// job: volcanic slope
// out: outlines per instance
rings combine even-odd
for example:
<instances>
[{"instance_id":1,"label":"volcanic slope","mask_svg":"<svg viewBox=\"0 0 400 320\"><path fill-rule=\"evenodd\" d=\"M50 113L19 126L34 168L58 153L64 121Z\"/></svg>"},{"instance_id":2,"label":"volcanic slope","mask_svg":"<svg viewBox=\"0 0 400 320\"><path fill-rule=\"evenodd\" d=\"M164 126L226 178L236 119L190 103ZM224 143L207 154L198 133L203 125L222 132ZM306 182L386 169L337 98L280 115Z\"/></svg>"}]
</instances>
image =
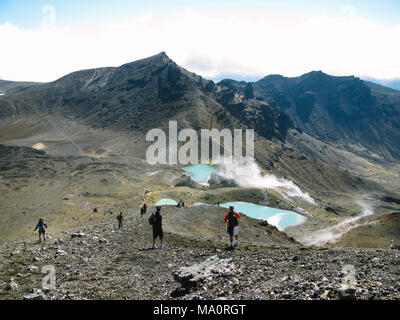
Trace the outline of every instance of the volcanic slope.
<instances>
[{"instance_id":1,"label":"volcanic slope","mask_svg":"<svg viewBox=\"0 0 400 320\"><path fill-rule=\"evenodd\" d=\"M216 207L201 208L163 208L163 215L166 247L162 249L150 250L151 242L151 228L148 223L148 214L142 217L138 212L125 215L125 227L117 230L117 221L113 219L106 222L63 232L53 232L50 224L48 230L51 238L44 244L36 244L36 237L0 245L0 264L1 299L21 299L38 290L42 283L41 267L53 265L56 271L56 285L54 290L45 290L44 294L50 299L188 299L266 299L399 299L399 293L396 284L399 280L398 268L399 252L394 250L315 248L302 247L271 226L261 227L257 221L243 216L241 221L240 246L232 251L226 250L222 218L226 210ZM173 273L181 268L202 262L215 255L220 259L231 259L224 273L215 272L197 286L183 287L174 278ZM214 224L215 216L219 217L217 225L222 229L213 235L208 235L192 229L197 220L193 216L194 210L201 210L202 223L209 231ZM343 265L354 265L356 272L357 290L341 290L345 277ZM176 225L176 219L184 221L181 228ZM251 233L259 235L255 242Z\"/></svg>"}]
</instances>

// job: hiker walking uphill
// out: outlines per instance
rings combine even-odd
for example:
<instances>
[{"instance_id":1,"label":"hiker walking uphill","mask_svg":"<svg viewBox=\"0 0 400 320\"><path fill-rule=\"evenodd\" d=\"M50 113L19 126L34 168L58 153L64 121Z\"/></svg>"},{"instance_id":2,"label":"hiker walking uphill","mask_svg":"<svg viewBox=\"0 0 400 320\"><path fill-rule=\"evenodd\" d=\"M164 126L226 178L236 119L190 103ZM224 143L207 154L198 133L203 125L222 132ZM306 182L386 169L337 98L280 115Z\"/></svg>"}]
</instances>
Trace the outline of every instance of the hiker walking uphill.
<instances>
[{"instance_id":1,"label":"hiker walking uphill","mask_svg":"<svg viewBox=\"0 0 400 320\"><path fill-rule=\"evenodd\" d=\"M118 228L123 228L123 224L124 216L122 212L120 212L120 213L117 217L118 222L119 220L119 224Z\"/></svg>"},{"instance_id":2,"label":"hiker walking uphill","mask_svg":"<svg viewBox=\"0 0 400 320\"><path fill-rule=\"evenodd\" d=\"M233 249L233 237L235 237L235 246L239 246L238 236L238 232L240 215L239 213L234 211L234 207L230 206L228 211L225 216L224 220L227 224L227 236L229 236L230 240L230 248Z\"/></svg>"},{"instance_id":3,"label":"hiker walking uphill","mask_svg":"<svg viewBox=\"0 0 400 320\"><path fill-rule=\"evenodd\" d=\"M147 205L145 202L142 207L141 206L140 211L141 215L147 214L146 213L147 209Z\"/></svg>"},{"instance_id":4,"label":"hiker walking uphill","mask_svg":"<svg viewBox=\"0 0 400 320\"><path fill-rule=\"evenodd\" d=\"M155 242L158 237L160 238L161 244L160 249L164 248L163 237L162 219L162 215L160 212L161 208L162 207L158 206L156 208L156 212L152 213L149 219L149 224L152 225L153 229L153 244L152 249L156 249L157 248L155 244Z\"/></svg>"},{"instance_id":5,"label":"hiker walking uphill","mask_svg":"<svg viewBox=\"0 0 400 320\"><path fill-rule=\"evenodd\" d=\"M41 242L41 236L43 233L43 241L46 241L46 232L45 228L47 228L47 224L45 222L45 218L43 217L41 217L38 222L34 230L32 231L39 229L38 233L39 235L39 242Z\"/></svg>"}]
</instances>

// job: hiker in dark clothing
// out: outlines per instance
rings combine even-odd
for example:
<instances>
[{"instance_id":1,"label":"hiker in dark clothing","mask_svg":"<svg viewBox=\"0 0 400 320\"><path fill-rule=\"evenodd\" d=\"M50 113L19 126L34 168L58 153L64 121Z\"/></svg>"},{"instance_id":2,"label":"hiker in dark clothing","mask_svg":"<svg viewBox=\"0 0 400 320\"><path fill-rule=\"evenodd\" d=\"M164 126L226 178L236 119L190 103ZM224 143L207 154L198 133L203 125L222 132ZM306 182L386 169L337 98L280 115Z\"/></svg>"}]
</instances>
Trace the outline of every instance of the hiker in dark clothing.
<instances>
[{"instance_id":1,"label":"hiker in dark clothing","mask_svg":"<svg viewBox=\"0 0 400 320\"><path fill-rule=\"evenodd\" d=\"M41 242L41 236L43 233L43 241L46 241L46 232L45 228L47 228L47 224L45 222L45 218L43 217L41 217L38 222L34 230L32 231L39 229L38 233L39 235L39 242Z\"/></svg>"},{"instance_id":2,"label":"hiker in dark clothing","mask_svg":"<svg viewBox=\"0 0 400 320\"><path fill-rule=\"evenodd\" d=\"M141 206L140 211L141 215L147 214L146 213L147 209L147 205L145 202L142 207Z\"/></svg>"},{"instance_id":3,"label":"hiker in dark clothing","mask_svg":"<svg viewBox=\"0 0 400 320\"><path fill-rule=\"evenodd\" d=\"M184 202L181 200L180 200L177 205L178 208L184 208L185 206Z\"/></svg>"},{"instance_id":4,"label":"hiker in dark clothing","mask_svg":"<svg viewBox=\"0 0 400 320\"><path fill-rule=\"evenodd\" d=\"M122 212L120 212L120 213L117 217L118 222L119 220L119 224L118 228L123 228L123 224L124 216Z\"/></svg>"},{"instance_id":5,"label":"hiker in dark clothing","mask_svg":"<svg viewBox=\"0 0 400 320\"><path fill-rule=\"evenodd\" d=\"M151 214L149 221L153 228L153 244L152 249L156 249L157 248L155 244L156 240L159 236L161 243L160 249L164 248L163 237L162 219L162 215L160 212L161 208L162 207L158 206L156 208L156 212Z\"/></svg>"},{"instance_id":6,"label":"hiker in dark clothing","mask_svg":"<svg viewBox=\"0 0 400 320\"><path fill-rule=\"evenodd\" d=\"M228 224L227 227L227 235L229 236L230 240L230 248L233 249L233 235L236 239L235 246L239 246L238 236L238 232L240 215L239 213L234 211L234 207L230 206L228 211L225 216L224 221Z\"/></svg>"}]
</instances>

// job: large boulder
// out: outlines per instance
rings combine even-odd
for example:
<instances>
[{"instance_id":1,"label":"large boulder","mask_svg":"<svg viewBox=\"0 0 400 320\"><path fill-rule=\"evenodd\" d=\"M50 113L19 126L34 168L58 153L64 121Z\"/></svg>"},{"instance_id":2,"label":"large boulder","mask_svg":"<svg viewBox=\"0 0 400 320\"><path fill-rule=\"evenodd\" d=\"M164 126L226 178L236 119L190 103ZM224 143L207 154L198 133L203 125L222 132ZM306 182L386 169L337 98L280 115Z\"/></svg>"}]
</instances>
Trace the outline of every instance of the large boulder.
<instances>
[{"instance_id":1,"label":"large boulder","mask_svg":"<svg viewBox=\"0 0 400 320\"><path fill-rule=\"evenodd\" d=\"M41 293L34 293L24 296L24 300L49 300L49 299L45 294Z\"/></svg>"},{"instance_id":2,"label":"large boulder","mask_svg":"<svg viewBox=\"0 0 400 320\"><path fill-rule=\"evenodd\" d=\"M24 300L49 300L49 297L43 293L40 289L32 289L32 293L23 297Z\"/></svg>"},{"instance_id":3,"label":"large boulder","mask_svg":"<svg viewBox=\"0 0 400 320\"><path fill-rule=\"evenodd\" d=\"M198 286L198 285L208 281L217 276L222 276L231 275L235 267L234 266L231 258L225 259L221 259L216 255L209 258L202 262L188 267L184 267L178 270L173 272L174 279L180 283L181 283L182 287L187 288Z\"/></svg>"}]
</instances>

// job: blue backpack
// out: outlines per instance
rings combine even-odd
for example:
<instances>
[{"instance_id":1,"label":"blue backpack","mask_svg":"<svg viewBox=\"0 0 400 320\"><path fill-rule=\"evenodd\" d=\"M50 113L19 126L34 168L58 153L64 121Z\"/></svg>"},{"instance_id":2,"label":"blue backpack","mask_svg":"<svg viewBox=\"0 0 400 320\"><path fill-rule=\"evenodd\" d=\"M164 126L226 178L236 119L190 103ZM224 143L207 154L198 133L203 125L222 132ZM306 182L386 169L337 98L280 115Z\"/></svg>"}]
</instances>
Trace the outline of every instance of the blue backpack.
<instances>
[{"instance_id":1,"label":"blue backpack","mask_svg":"<svg viewBox=\"0 0 400 320\"><path fill-rule=\"evenodd\" d=\"M148 220L150 225L154 225L154 224L156 220L154 213L152 213L149 218L149 220Z\"/></svg>"}]
</instances>

